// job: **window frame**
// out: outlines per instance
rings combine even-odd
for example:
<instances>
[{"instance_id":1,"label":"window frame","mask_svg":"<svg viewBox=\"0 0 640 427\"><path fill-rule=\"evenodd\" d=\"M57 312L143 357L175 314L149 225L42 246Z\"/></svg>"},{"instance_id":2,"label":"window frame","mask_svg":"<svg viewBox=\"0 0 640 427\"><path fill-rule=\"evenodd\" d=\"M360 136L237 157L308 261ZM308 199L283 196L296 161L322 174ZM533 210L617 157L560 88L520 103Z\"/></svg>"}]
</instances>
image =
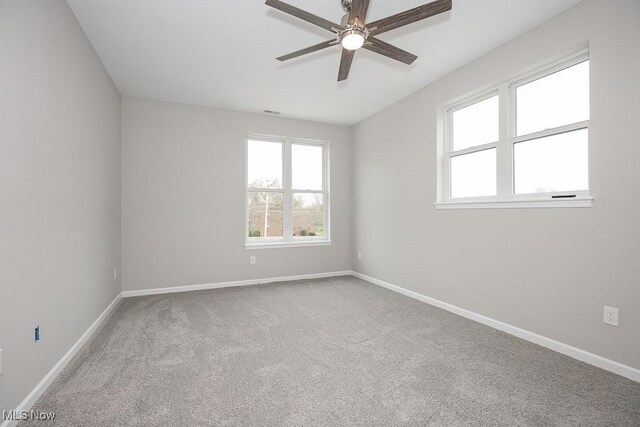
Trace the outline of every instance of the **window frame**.
<instances>
[{"instance_id":1,"label":"window frame","mask_svg":"<svg viewBox=\"0 0 640 427\"><path fill-rule=\"evenodd\" d=\"M330 222L330 170L329 164L330 154L330 141L290 137L285 137L257 134L248 134L245 139L245 187L244 191L245 197L245 249L260 249L317 246L326 246L331 245ZM249 166L249 144L251 140L278 143L282 144L282 188L274 189L250 188L248 180ZM249 237L249 192L267 192L283 194L283 236L270 239ZM319 190L301 190L292 188L292 176L293 168L292 149L293 145L319 146L323 148L322 169L323 176L322 180L323 188ZM323 236L293 236L293 193L318 194L323 194Z\"/></svg>"},{"instance_id":2,"label":"window frame","mask_svg":"<svg viewBox=\"0 0 640 427\"><path fill-rule=\"evenodd\" d=\"M515 77L497 84L489 85L479 90L458 98L440 107L438 114L438 181L436 209L492 208L571 207L590 207L594 199L589 190L519 194L515 194L514 148L515 144L582 129L589 129L589 120L569 124L528 134L517 136L516 91L518 87L553 74L585 61L589 61L589 49L585 47L569 55L565 55L543 65L531 68ZM496 148L496 196L456 198L451 198L451 158L472 153ZM493 142L453 151L453 116L454 112L497 95L499 102L499 141ZM568 198L553 198L564 195L575 196Z\"/></svg>"}]
</instances>

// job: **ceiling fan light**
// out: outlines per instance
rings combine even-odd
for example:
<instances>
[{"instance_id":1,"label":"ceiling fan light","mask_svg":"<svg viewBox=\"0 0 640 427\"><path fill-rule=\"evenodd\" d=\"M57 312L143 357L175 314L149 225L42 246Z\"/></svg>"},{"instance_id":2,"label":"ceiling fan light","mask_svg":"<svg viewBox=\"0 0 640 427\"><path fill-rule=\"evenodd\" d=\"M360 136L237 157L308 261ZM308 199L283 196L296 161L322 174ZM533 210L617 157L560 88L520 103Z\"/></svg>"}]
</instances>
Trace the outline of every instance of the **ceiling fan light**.
<instances>
[{"instance_id":1,"label":"ceiling fan light","mask_svg":"<svg viewBox=\"0 0 640 427\"><path fill-rule=\"evenodd\" d=\"M359 31L355 30L352 30L347 32L343 35L341 39L341 43L344 48L348 50L356 50L360 48L364 45L365 38L363 34Z\"/></svg>"}]
</instances>

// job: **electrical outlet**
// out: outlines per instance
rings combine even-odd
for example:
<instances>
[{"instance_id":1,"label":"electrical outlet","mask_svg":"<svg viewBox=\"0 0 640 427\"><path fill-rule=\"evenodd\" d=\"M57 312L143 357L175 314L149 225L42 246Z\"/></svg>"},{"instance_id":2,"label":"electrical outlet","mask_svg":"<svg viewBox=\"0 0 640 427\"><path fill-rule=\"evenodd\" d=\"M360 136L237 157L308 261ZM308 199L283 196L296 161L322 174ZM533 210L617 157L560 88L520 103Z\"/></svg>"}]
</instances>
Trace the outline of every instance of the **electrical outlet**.
<instances>
[{"instance_id":1,"label":"electrical outlet","mask_svg":"<svg viewBox=\"0 0 640 427\"><path fill-rule=\"evenodd\" d=\"M34 342L37 343L40 341L40 327L38 326L36 326L34 330Z\"/></svg>"},{"instance_id":2,"label":"electrical outlet","mask_svg":"<svg viewBox=\"0 0 640 427\"><path fill-rule=\"evenodd\" d=\"M256 264L256 256L251 256L250 259L250 264L252 264L252 265Z\"/></svg>"},{"instance_id":3,"label":"electrical outlet","mask_svg":"<svg viewBox=\"0 0 640 427\"><path fill-rule=\"evenodd\" d=\"M119 269L115 268L113 270L113 279L116 280L117 278L118 270Z\"/></svg>"},{"instance_id":4,"label":"electrical outlet","mask_svg":"<svg viewBox=\"0 0 640 427\"><path fill-rule=\"evenodd\" d=\"M608 307L609 306L604 306L604 310L603 321L606 325L607 324L614 326L618 326L618 308Z\"/></svg>"},{"instance_id":5,"label":"electrical outlet","mask_svg":"<svg viewBox=\"0 0 640 427\"><path fill-rule=\"evenodd\" d=\"M359 260L362 260L362 252L360 251L358 251L357 255Z\"/></svg>"}]
</instances>

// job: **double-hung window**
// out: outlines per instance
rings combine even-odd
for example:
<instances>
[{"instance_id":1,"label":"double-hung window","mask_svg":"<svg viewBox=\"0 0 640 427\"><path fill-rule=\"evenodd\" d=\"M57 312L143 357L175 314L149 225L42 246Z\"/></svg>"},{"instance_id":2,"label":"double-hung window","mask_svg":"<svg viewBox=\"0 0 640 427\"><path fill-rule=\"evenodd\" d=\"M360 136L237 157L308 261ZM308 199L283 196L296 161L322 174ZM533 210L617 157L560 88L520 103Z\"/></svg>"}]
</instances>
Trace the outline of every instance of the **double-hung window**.
<instances>
[{"instance_id":1,"label":"double-hung window","mask_svg":"<svg viewBox=\"0 0 640 427\"><path fill-rule=\"evenodd\" d=\"M592 198L589 193L588 162L589 94L589 59L587 49L528 73L443 107L443 125L440 139L438 208L491 207L579 207L590 206Z\"/></svg>"},{"instance_id":2,"label":"double-hung window","mask_svg":"<svg viewBox=\"0 0 640 427\"><path fill-rule=\"evenodd\" d=\"M246 248L253 248L322 245L330 243L329 232L329 203L328 142L281 138L250 136L247 140L247 191Z\"/></svg>"}]
</instances>

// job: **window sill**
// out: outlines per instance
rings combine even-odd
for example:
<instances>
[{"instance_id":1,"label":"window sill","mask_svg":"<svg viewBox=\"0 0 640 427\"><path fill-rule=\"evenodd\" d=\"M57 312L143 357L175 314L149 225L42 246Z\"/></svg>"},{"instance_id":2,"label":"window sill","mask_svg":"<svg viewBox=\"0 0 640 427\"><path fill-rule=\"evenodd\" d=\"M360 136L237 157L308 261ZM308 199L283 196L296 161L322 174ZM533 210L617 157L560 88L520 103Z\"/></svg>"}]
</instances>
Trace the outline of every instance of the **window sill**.
<instances>
[{"instance_id":1,"label":"window sill","mask_svg":"<svg viewBox=\"0 0 640 427\"><path fill-rule=\"evenodd\" d=\"M330 240L313 240L311 241L297 241L275 242L253 243L245 243L245 250L264 249L289 248L300 247L328 246L332 245Z\"/></svg>"},{"instance_id":2,"label":"window sill","mask_svg":"<svg viewBox=\"0 0 640 427\"><path fill-rule=\"evenodd\" d=\"M532 198L527 198L495 200L474 200L454 201L438 202L434 204L437 210L457 209L494 209L517 208L581 208L592 207L593 196L579 196L579 197L568 199Z\"/></svg>"}]
</instances>

